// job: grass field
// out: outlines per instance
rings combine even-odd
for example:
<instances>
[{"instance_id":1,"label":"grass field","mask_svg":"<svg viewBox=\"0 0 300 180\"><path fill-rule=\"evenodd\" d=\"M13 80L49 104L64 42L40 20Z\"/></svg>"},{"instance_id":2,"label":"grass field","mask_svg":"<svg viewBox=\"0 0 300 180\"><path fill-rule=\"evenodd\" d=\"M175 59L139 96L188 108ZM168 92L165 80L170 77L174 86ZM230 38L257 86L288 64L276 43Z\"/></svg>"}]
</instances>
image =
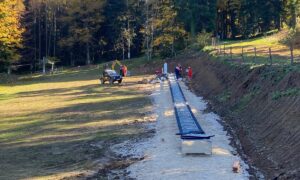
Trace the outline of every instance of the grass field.
<instances>
[{"instance_id":1,"label":"grass field","mask_svg":"<svg viewBox=\"0 0 300 180\"><path fill-rule=\"evenodd\" d=\"M149 91L147 85L140 85L135 83L142 78L138 76L125 78L125 85L101 86L98 79L99 69L95 66L70 69L61 72L51 76L27 76L19 77L19 80L12 85L4 84L0 84L0 179L60 179L66 177L76 177L88 170L97 170L97 166L102 164L98 162L107 152L108 144L143 135L144 130L135 124L138 122L143 122L145 114L151 110L151 102L148 97Z\"/></svg>"},{"instance_id":2,"label":"grass field","mask_svg":"<svg viewBox=\"0 0 300 180\"><path fill-rule=\"evenodd\" d=\"M271 48L272 56L272 60L274 65L286 65L290 64L291 54L290 47L282 43L282 41L287 35L287 31L283 31L269 36L261 37L247 40L233 41L221 41L217 47L215 47L220 50L212 50L216 48L211 46L207 46L205 49L206 51L210 51L212 55L214 55L223 60L226 59L231 59L231 52L233 61L241 63L252 64L270 64L269 48ZM294 52L294 62L300 62L300 49L295 47ZM242 51L244 55L244 60L242 57ZM224 46L225 48L225 57L224 54ZM255 47L256 49L256 57L255 54Z\"/></svg>"}]
</instances>

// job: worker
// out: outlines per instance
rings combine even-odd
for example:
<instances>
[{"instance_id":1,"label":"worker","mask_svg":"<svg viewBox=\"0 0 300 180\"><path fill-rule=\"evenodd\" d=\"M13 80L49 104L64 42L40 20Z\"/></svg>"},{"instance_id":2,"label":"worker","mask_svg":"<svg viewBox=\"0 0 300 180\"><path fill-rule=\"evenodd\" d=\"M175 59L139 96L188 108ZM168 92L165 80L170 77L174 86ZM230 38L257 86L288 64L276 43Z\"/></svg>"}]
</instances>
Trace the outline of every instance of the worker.
<instances>
[{"instance_id":1,"label":"worker","mask_svg":"<svg viewBox=\"0 0 300 180\"><path fill-rule=\"evenodd\" d=\"M176 80L178 80L180 75L180 70L179 63L175 68L175 72Z\"/></svg>"},{"instance_id":2,"label":"worker","mask_svg":"<svg viewBox=\"0 0 300 180\"><path fill-rule=\"evenodd\" d=\"M192 68L190 67L188 67L188 80L191 80L192 78Z\"/></svg>"},{"instance_id":3,"label":"worker","mask_svg":"<svg viewBox=\"0 0 300 180\"><path fill-rule=\"evenodd\" d=\"M123 74L125 78L127 75L127 66L123 65Z\"/></svg>"},{"instance_id":4,"label":"worker","mask_svg":"<svg viewBox=\"0 0 300 180\"><path fill-rule=\"evenodd\" d=\"M124 68L122 64L120 67L120 76L122 76L123 78L124 74Z\"/></svg>"},{"instance_id":5,"label":"worker","mask_svg":"<svg viewBox=\"0 0 300 180\"><path fill-rule=\"evenodd\" d=\"M179 66L179 78L183 78L183 69L181 65L179 64L178 68Z\"/></svg>"}]
</instances>

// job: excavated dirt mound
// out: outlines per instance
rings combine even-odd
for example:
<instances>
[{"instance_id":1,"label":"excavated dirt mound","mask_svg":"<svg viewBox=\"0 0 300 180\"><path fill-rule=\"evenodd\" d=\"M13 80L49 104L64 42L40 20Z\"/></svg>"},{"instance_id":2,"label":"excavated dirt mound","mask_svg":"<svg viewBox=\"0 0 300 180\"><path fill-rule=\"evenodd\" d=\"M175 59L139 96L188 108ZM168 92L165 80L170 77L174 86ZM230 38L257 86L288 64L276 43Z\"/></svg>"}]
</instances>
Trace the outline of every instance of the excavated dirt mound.
<instances>
[{"instance_id":1,"label":"excavated dirt mound","mask_svg":"<svg viewBox=\"0 0 300 180\"><path fill-rule=\"evenodd\" d=\"M249 157L248 161L258 168L263 172L267 179L300 179L300 85L300 76L299 67L271 67L265 66L252 69L248 67L233 66L225 62L220 62L211 60L206 56L197 56L178 60L184 67L191 66L194 72L194 76L190 86L193 91L209 100L214 110L221 115L234 131L241 142L243 152ZM172 66L177 63L171 62Z\"/></svg>"}]
</instances>

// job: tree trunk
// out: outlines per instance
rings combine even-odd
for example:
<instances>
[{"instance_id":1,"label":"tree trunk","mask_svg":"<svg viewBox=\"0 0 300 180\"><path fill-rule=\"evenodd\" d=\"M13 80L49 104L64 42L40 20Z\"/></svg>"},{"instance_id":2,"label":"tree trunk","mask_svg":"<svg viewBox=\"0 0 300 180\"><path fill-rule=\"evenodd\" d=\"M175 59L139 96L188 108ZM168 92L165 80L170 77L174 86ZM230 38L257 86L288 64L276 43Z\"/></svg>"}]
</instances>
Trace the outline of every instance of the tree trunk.
<instances>
[{"instance_id":1,"label":"tree trunk","mask_svg":"<svg viewBox=\"0 0 300 180\"><path fill-rule=\"evenodd\" d=\"M86 63L88 66L91 62L90 61L90 50L89 43L86 43L86 56L87 60L86 58Z\"/></svg>"},{"instance_id":2,"label":"tree trunk","mask_svg":"<svg viewBox=\"0 0 300 180\"><path fill-rule=\"evenodd\" d=\"M45 12L45 55L47 58L48 54L48 28L47 30L48 26L47 28L48 24L48 20L47 9L47 3L46 1Z\"/></svg>"},{"instance_id":3,"label":"tree trunk","mask_svg":"<svg viewBox=\"0 0 300 180\"><path fill-rule=\"evenodd\" d=\"M297 17L296 10L296 5L292 5L291 10L291 26L292 28L296 28Z\"/></svg>"},{"instance_id":4,"label":"tree trunk","mask_svg":"<svg viewBox=\"0 0 300 180\"><path fill-rule=\"evenodd\" d=\"M53 75L54 72L54 67L55 63L53 62L51 65L51 71Z\"/></svg>"},{"instance_id":5,"label":"tree trunk","mask_svg":"<svg viewBox=\"0 0 300 180\"><path fill-rule=\"evenodd\" d=\"M127 40L128 42L128 59L132 58L131 57L131 37L132 39L130 32L130 27L129 20L128 18L127 26L129 35Z\"/></svg>"},{"instance_id":6,"label":"tree trunk","mask_svg":"<svg viewBox=\"0 0 300 180\"><path fill-rule=\"evenodd\" d=\"M150 60L150 53L149 38L149 34L150 36L149 29L149 5L147 1L146 2L146 42L147 56L147 60Z\"/></svg>"},{"instance_id":7,"label":"tree trunk","mask_svg":"<svg viewBox=\"0 0 300 180\"><path fill-rule=\"evenodd\" d=\"M11 65L8 65L7 72L8 75L11 75Z\"/></svg>"},{"instance_id":8,"label":"tree trunk","mask_svg":"<svg viewBox=\"0 0 300 180\"><path fill-rule=\"evenodd\" d=\"M45 76L46 72L46 57L43 57L43 73Z\"/></svg>"},{"instance_id":9,"label":"tree trunk","mask_svg":"<svg viewBox=\"0 0 300 180\"><path fill-rule=\"evenodd\" d=\"M73 57L73 54L71 50L70 55L70 65L72 66L76 65L75 64Z\"/></svg>"},{"instance_id":10,"label":"tree trunk","mask_svg":"<svg viewBox=\"0 0 300 180\"><path fill-rule=\"evenodd\" d=\"M195 21L193 17L192 16L190 23L190 26L191 36L193 40L195 38L196 28Z\"/></svg>"},{"instance_id":11,"label":"tree trunk","mask_svg":"<svg viewBox=\"0 0 300 180\"><path fill-rule=\"evenodd\" d=\"M57 56L56 55L56 43L57 29L57 22L56 13L56 9L54 12L54 28L53 43L53 57Z\"/></svg>"},{"instance_id":12,"label":"tree trunk","mask_svg":"<svg viewBox=\"0 0 300 180\"><path fill-rule=\"evenodd\" d=\"M38 25L39 31L38 29L39 33L38 31L39 35L39 62L40 64L42 60L41 57L42 59L41 55L42 57L41 52L42 54L41 49L41 9L40 8L42 7L39 6L39 19L38 17L39 20Z\"/></svg>"},{"instance_id":13,"label":"tree trunk","mask_svg":"<svg viewBox=\"0 0 300 180\"><path fill-rule=\"evenodd\" d=\"M37 38L36 33L37 35L36 31L37 27L36 26L37 22L36 24L37 19L36 10L34 10L34 27L33 25L34 29L34 59L32 63L33 68L32 68L34 72L36 70L37 54Z\"/></svg>"},{"instance_id":14,"label":"tree trunk","mask_svg":"<svg viewBox=\"0 0 300 180\"><path fill-rule=\"evenodd\" d=\"M150 61L152 58L153 50L154 36L154 30L153 21L151 21L151 39L150 54Z\"/></svg>"},{"instance_id":15,"label":"tree trunk","mask_svg":"<svg viewBox=\"0 0 300 180\"><path fill-rule=\"evenodd\" d=\"M122 47L122 60L125 60L125 49L124 40L123 38Z\"/></svg>"}]
</instances>

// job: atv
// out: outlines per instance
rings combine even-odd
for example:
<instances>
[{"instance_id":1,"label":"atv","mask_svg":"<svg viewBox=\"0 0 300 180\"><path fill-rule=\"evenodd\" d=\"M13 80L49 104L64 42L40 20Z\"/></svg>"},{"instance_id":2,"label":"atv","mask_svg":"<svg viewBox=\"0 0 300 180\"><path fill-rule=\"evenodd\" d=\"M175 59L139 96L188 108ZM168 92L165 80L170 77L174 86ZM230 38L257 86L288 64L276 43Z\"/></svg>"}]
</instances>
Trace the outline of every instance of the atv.
<instances>
[{"instance_id":1,"label":"atv","mask_svg":"<svg viewBox=\"0 0 300 180\"><path fill-rule=\"evenodd\" d=\"M106 81L110 83L108 84L112 84L117 81L119 84L122 83L122 76L121 76L118 74L117 74L115 70L112 70L108 69L104 71L102 77L101 75L100 80L101 84L105 84Z\"/></svg>"}]
</instances>

